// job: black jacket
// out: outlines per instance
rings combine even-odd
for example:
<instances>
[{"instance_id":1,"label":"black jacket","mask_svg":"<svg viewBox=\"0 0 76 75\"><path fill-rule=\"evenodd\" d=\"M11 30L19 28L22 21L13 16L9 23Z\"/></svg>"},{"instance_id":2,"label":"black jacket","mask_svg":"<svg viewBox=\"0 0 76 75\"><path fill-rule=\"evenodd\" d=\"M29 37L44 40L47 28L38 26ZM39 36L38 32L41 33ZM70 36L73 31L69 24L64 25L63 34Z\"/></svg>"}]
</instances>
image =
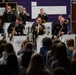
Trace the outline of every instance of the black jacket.
<instances>
[{"instance_id":1,"label":"black jacket","mask_svg":"<svg viewBox=\"0 0 76 75\"><path fill-rule=\"evenodd\" d=\"M31 30L33 34L38 35L43 35L44 33L44 31L43 31L45 28L45 26L41 24L42 30L39 30L39 34L37 34L36 26L37 28L38 24L36 23L37 22L33 23L32 28Z\"/></svg>"},{"instance_id":2,"label":"black jacket","mask_svg":"<svg viewBox=\"0 0 76 75\"><path fill-rule=\"evenodd\" d=\"M15 28L16 33L17 31L17 35L23 35L23 31L24 27L22 24L19 24L19 25L15 27L15 23L11 23L9 26L7 32L8 30L8 34L11 34L13 30L14 26Z\"/></svg>"},{"instance_id":3,"label":"black jacket","mask_svg":"<svg viewBox=\"0 0 76 75\"><path fill-rule=\"evenodd\" d=\"M45 12L43 15L39 14L38 13L38 17L41 17L41 19L47 21L48 17L48 16Z\"/></svg>"},{"instance_id":4,"label":"black jacket","mask_svg":"<svg viewBox=\"0 0 76 75\"><path fill-rule=\"evenodd\" d=\"M23 24L27 24L26 23L27 20L28 22L31 17L29 14L28 17L25 13L24 15L23 12L18 15L22 18Z\"/></svg>"},{"instance_id":5,"label":"black jacket","mask_svg":"<svg viewBox=\"0 0 76 75\"><path fill-rule=\"evenodd\" d=\"M66 25L64 22L63 27L62 31L61 28L62 28L62 24L61 26L59 22L55 24L52 29L52 35L56 35L56 37L61 29L62 33L63 31L65 35L66 33L67 35L67 30L68 32L67 27L67 23Z\"/></svg>"},{"instance_id":6,"label":"black jacket","mask_svg":"<svg viewBox=\"0 0 76 75\"><path fill-rule=\"evenodd\" d=\"M15 12L13 11L12 11L8 13L7 12L6 10L3 14L3 22L15 22L16 18Z\"/></svg>"}]
</instances>

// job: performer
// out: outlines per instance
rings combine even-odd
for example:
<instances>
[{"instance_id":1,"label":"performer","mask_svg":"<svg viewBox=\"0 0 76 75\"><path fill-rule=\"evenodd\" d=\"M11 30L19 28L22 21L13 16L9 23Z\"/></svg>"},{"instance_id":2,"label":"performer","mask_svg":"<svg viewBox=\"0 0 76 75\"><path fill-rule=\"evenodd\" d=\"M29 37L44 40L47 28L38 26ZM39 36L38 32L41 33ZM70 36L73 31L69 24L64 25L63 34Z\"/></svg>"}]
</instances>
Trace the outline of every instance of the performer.
<instances>
[{"instance_id":1,"label":"performer","mask_svg":"<svg viewBox=\"0 0 76 75\"><path fill-rule=\"evenodd\" d=\"M60 22L56 23L52 29L52 34L54 39L55 38L59 37L64 34L67 34L67 30L68 32L67 28L67 24L65 23L65 19L63 18L61 18Z\"/></svg>"},{"instance_id":2,"label":"performer","mask_svg":"<svg viewBox=\"0 0 76 75\"><path fill-rule=\"evenodd\" d=\"M48 16L44 11L44 9L42 7L40 10L40 14L38 14L38 17L41 17L42 21L42 23L47 22Z\"/></svg>"},{"instance_id":3,"label":"performer","mask_svg":"<svg viewBox=\"0 0 76 75\"><path fill-rule=\"evenodd\" d=\"M16 21L10 24L7 30L8 31L8 35L23 35L24 34L23 31L25 28L22 24L22 21L20 17L16 18Z\"/></svg>"},{"instance_id":4,"label":"performer","mask_svg":"<svg viewBox=\"0 0 76 75\"><path fill-rule=\"evenodd\" d=\"M45 34L46 30L45 32L45 26L41 24L41 20L42 21L40 17L37 17L36 20L35 24L34 22L32 26L32 31L33 37L35 40L38 36L39 35L41 35ZM35 35L35 38L34 37Z\"/></svg>"},{"instance_id":5,"label":"performer","mask_svg":"<svg viewBox=\"0 0 76 75\"><path fill-rule=\"evenodd\" d=\"M7 6L6 10L3 14L3 22L15 22L16 18L15 10L14 12L11 8L11 6Z\"/></svg>"},{"instance_id":6,"label":"performer","mask_svg":"<svg viewBox=\"0 0 76 75\"><path fill-rule=\"evenodd\" d=\"M28 21L31 17L29 13L27 13L25 6L24 8L23 6L22 11L19 15L22 19L24 25L26 25L26 21Z\"/></svg>"}]
</instances>

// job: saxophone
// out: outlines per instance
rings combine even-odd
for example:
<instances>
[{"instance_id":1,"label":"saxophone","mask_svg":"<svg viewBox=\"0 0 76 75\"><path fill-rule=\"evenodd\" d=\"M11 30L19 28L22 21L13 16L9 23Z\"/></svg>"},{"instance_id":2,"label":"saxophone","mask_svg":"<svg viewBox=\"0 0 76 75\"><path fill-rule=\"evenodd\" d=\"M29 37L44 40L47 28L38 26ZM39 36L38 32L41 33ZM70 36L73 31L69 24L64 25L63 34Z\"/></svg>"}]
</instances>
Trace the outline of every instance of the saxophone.
<instances>
[{"instance_id":1,"label":"saxophone","mask_svg":"<svg viewBox=\"0 0 76 75\"><path fill-rule=\"evenodd\" d=\"M60 34L63 28L63 24L59 32L58 33L57 37L60 37Z\"/></svg>"},{"instance_id":2,"label":"saxophone","mask_svg":"<svg viewBox=\"0 0 76 75\"><path fill-rule=\"evenodd\" d=\"M37 34L39 34L39 27L40 25L38 23L38 27Z\"/></svg>"},{"instance_id":3,"label":"saxophone","mask_svg":"<svg viewBox=\"0 0 76 75\"><path fill-rule=\"evenodd\" d=\"M15 33L16 23L13 29L11 34L10 35L10 41L11 41L13 36L14 36Z\"/></svg>"}]
</instances>

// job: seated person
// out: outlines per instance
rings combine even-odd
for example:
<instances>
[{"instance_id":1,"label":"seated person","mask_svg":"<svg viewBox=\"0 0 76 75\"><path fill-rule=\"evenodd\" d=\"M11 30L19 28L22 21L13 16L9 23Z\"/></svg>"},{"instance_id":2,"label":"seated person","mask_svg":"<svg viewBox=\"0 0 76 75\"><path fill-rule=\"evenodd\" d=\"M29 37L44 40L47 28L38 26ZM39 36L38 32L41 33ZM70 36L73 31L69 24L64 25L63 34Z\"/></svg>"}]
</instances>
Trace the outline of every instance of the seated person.
<instances>
[{"instance_id":1,"label":"seated person","mask_svg":"<svg viewBox=\"0 0 76 75\"><path fill-rule=\"evenodd\" d=\"M26 26L26 21L28 21L31 17L29 13L27 13L25 6L24 8L23 6L22 11L19 15L22 19L24 25L25 24Z\"/></svg>"},{"instance_id":2,"label":"seated person","mask_svg":"<svg viewBox=\"0 0 76 75\"><path fill-rule=\"evenodd\" d=\"M11 6L7 6L6 10L3 14L3 22L15 22L16 18L16 14L15 13L11 8Z\"/></svg>"},{"instance_id":3,"label":"seated person","mask_svg":"<svg viewBox=\"0 0 76 75\"><path fill-rule=\"evenodd\" d=\"M56 23L52 29L52 34L54 39L55 38L59 37L64 34L67 34L67 30L68 32L67 28L67 24L65 23L65 19L63 18L61 18L60 22Z\"/></svg>"},{"instance_id":4,"label":"seated person","mask_svg":"<svg viewBox=\"0 0 76 75\"><path fill-rule=\"evenodd\" d=\"M16 21L10 24L7 31L8 31L8 35L23 35L24 33L23 32L25 28L22 24L22 20L19 16L17 19L16 17Z\"/></svg>"},{"instance_id":5,"label":"seated person","mask_svg":"<svg viewBox=\"0 0 76 75\"><path fill-rule=\"evenodd\" d=\"M53 33L53 29L54 25L60 22L61 18L63 18L60 14L57 18L57 21L53 21L52 24L52 35Z\"/></svg>"},{"instance_id":6,"label":"seated person","mask_svg":"<svg viewBox=\"0 0 76 75\"><path fill-rule=\"evenodd\" d=\"M40 14L38 14L38 17L41 17L42 21L42 23L47 22L48 16L44 11L44 9L42 7L40 10Z\"/></svg>"},{"instance_id":7,"label":"seated person","mask_svg":"<svg viewBox=\"0 0 76 75\"><path fill-rule=\"evenodd\" d=\"M45 26L41 23L41 19L42 18L38 17L36 18L36 22L34 22L32 26L32 31L31 29L33 36L33 38L35 34L35 39L39 36L37 35L41 35L45 34L46 30L45 32Z\"/></svg>"}]
</instances>

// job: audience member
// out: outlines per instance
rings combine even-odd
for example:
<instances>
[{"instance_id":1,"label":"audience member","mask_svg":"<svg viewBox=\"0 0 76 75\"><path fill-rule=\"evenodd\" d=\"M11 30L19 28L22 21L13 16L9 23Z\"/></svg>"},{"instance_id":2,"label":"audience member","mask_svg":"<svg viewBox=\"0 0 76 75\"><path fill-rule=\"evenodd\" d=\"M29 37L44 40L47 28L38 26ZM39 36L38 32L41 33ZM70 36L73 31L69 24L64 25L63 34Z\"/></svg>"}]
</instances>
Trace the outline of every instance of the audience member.
<instances>
[{"instance_id":1,"label":"audience member","mask_svg":"<svg viewBox=\"0 0 76 75\"><path fill-rule=\"evenodd\" d=\"M0 48L0 59L3 55L2 54L5 50L5 48L6 44L2 44Z\"/></svg>"},{"instance_id":2,"label":"audience member","mask_svg":"<svg viewBox=\"0 0 76 75\"><path fill-rule=\"evenodd\" d=\"M49 70L46 69L45 66L43 58L40 54L36 53L32 55L30 63L28 68L26 72L26 75L51 75Z\"/></svg>"},{"instance_id":3,"label":"audience member","mask_svg":"<svg viewBox=\"0 0 76 75\"><path fill-rule=\"evenodd\" d=\"M5 52L4 50L3 55L1 59L0 60L0 64L5 64L6 66L7 62L7 59L9 55L14 54L15 54L15 52L12 44L11 43L7 43L5 47ZM20 67L21 63L21 59L22 61L21 57L17 56L18 62Z\"/></svg>"},{"instance_id":4,"label":"audience member","mask_svg":"<svg viewBox=\"0 0 76 75\"><path fill-rule=\"evenodd\" d=\"M53 60L54 62L55 58L54 60L54 55L56 48L57 44L62 41L58 40L60 39L55 39L52 41L52 45L51 50L50 49L47 53L47 61L46 59L47 63L47 67L50 68L50 66Z\"/></svg>"},{"instance_id":5,"label":"audience member","mask_svg":"<svg viewBox=\"0 0 76 75\"><path fill-rule=\"evenodd\" d=\"M43 37L42 43L42 47L40 49L40 53L43 57L45 61L45 65L46 63L46 59L47 51L51 50L52 42L51 38L47 37L45 37L44 39Z\"/></svg>"},{"instance_id":6,"label":"audience member","mask_svg":"<svg viewBox=\"0 0 76 75\"><path fill-rule=\"evenodd\" d=\"M22 60L21 65L22 66L21 69L21 75L25 72L29 65L30 61L30 59L32 55L34 52L32 49L33 49L32 46L33 48L33 43L29 42L27 42L25 46L25 48L24 52L22 56Z\"/></svg>"},{"instance_id":7,"label":"audience member","mask_svg":"<svg viewBox=\"0 0 76 75\"><path fill-rule=\"evenodd\" d=\"M75 39L69 38L66 40L66 43L68 51L68 55L72 57L75 55L76 47L75 49L74 40Z\"/></svg>"},{"instance_id":8,"label":"audience member","mask_svg":"<svg viewBox=\"0 0 76 75\"><path fill-rule=\"evenodd\" d=\"M10 54L9 56L8 54L7 60L7 64L6 64L8 68L8 70L11 74L9 75L19 75L20 70L17 57L15 54Z\"/></svg>"},{"instance_id":9,"label":"audience member","mask_svg":"<svg viewBox=\"0 0 76 75\"><path fill-rule=\"evenodd\" d=\"M0 59L2 56L2 54L5 50L5 46L7 42L5 39L1 39L3 40L0 40Z\"/></svg>"},{"instance_id":10,"label":"audience member","mask_svg":"<svg viewBox=\"0 0 76 75\"><path fill-rule=\"evenodd\" d=\"M21 47L17 54L18 55L19 55L23 54L25 50L25 46L28 41L29 40L24 40L21 45Z\"/></svg>"},{"instance_id":11,"label":"audience member","mask_svg":"<svg viewBox=\"0 0 76 75\"><path fill-rule=\"evenodd\" d=\"M69 75L76 75L76 59L72 60L69 70Z\"/></svg>"},{"instance_id":12,"label":"audience member","mask_svg":"<svg viewBox=\"0 0 76 75\"><path fill-rule=\"evenodd\" d=\"M51 69L49 69L53 72L54 69L58 67L62 67L66 69L68 72L70 64L71 61L69 57L68 57L66 45L65 44L61 42L62 43L58 43L55 51L54 56L55 61L53 61L51 65Z\"/></svg>"},{"instance_id":13,"label":"audience member","mask_svg":"<svg viewBox=\"0 0 76 75\"><path fill-rule=\"evenodd\" d=\"M68 75L68 71L67 73L66 69L59 67L58 66L55 70L54 68L53 75Z\"/></svg>"}]
</instances>

